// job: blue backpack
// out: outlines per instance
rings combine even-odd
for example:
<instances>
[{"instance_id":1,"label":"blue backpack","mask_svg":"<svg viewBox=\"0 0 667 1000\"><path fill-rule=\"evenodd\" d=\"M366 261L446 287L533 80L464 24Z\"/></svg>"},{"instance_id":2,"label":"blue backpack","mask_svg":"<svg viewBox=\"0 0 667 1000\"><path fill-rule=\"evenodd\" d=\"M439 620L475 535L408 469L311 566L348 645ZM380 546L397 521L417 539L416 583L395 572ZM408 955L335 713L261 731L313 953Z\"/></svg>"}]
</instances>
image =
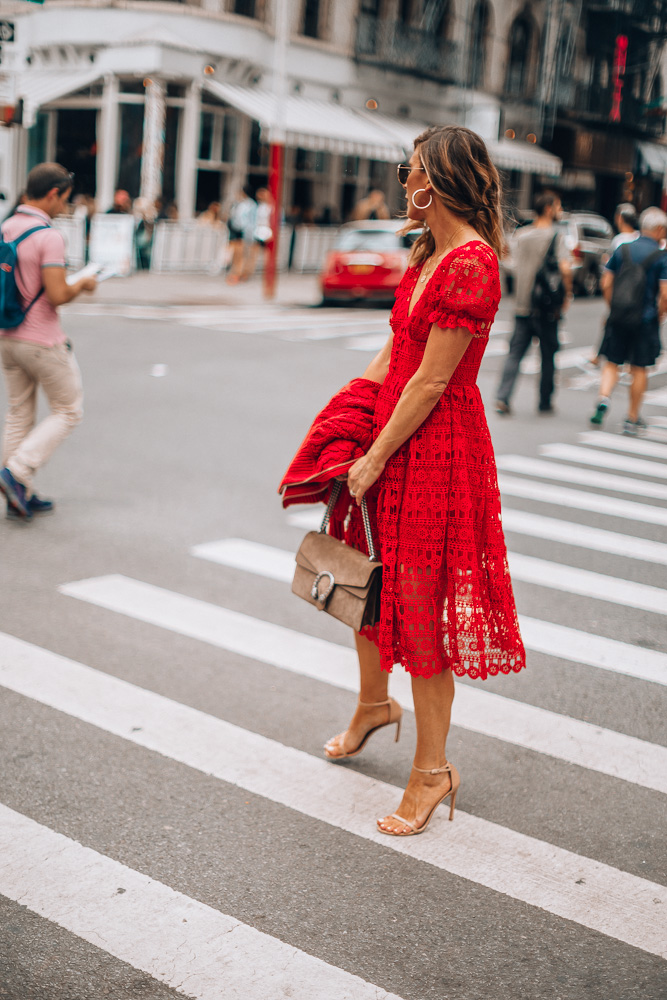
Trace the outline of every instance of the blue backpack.
<instances>
[{"instance_id":1,"label":"blue backpack","mask_svg":"<svg viewBox=\"0 0 667 1000\"><path fill-rule=\"evenodd\" d=\"M44 291L43 286L27 307L23 305L16 281L16 272L18 265L17 247L24 240L36 232L50 227L46 224L32 227L12 241L5 241L0 229L0 330L17 328L25 319L27 313Z\"/></svg>"}]
</instances>

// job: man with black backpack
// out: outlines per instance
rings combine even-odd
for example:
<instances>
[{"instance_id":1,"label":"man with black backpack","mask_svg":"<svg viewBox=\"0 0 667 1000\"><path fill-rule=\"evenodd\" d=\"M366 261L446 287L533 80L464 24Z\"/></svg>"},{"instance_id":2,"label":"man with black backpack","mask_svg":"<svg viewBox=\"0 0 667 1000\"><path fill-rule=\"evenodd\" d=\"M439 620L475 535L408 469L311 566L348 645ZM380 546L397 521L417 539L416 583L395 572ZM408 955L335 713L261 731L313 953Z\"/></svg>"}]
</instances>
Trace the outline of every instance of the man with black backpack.
<instances>
[{"instance_id":1,"label":"man with black backpack","mask_svg":"<svg viewBox=\"0 0 667 1000\"><path fill-rule=\"evenodd\" d=\"M552 411L551 399L554 389L554 358L558 348L558 322L570 302L572 287L570 257L556 226L561 213L561 201L555 193L544 193L537 198L535 205L537 218L534 223L519 230L516 237L515 257L516 269L515 326L497 393L495 405L496 412L506 415L510 414L510 402L522 360L534 337L538 339L541 355L541 371L538 410L544 414Z\"/></svg>"},{"instance_id":2,"label":"man with black backpack","mask_svg":"<svg viewBox=\"0 0 667 1000\"><path fill-rule=\"evenodd\" d=\"M65 212L73 184L73 175L57 163L41 163L28 175L25 200L2 225L0 239L0 356L9 405L3 436L0 490L7 497L7 518L28 521L35 515L50 513L54 506L52 501L39 498L31 489L34 475L81 419L83 394L79 368L59 321L57 307L75 298L81 291L95 291L96 279L88 276L68 286L65 268L65 245L62 235L51 226L51 219ZM48 417L36 426L37 395L40 385L52 410Z\"/></svg>"},{"instance_id":3,"label":"man with black backpack","mask_svg":"<svg viewBox=\"0 0 667 1000\"><path fill-rule=\"evenodd\" d=\"M630 365L632 380L630 385L628 414L624 422L623 433L634 437L646 426L640 415L640 406L647 384L647 367L654 365L660 353L660 323L667 315L667 252L660 249L660 244L667 236L667 215L659 208L649 207L640 216L640 237L632 242L619 246L608 261L602 276L602 290L610 309L604 346L601 350L607 359L601 375L599 398L590 423L600 427L609 408L611 394L619 378L619 367L626 363Z\"/></svg>"}]
</instances>

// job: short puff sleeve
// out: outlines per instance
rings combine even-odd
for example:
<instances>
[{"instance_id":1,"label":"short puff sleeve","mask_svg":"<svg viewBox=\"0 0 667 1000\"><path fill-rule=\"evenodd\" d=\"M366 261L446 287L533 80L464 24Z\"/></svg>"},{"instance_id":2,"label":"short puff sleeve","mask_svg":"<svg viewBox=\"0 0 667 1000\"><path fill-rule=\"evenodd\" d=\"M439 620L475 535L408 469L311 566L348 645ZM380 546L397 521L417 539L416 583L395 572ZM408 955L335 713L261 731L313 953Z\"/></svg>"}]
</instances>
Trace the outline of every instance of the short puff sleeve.
<instances>
[{"instance_id":1,"label":"short puff sleeve","mask_svg":"<svg viewBox=\"0 0 667 1000\"><path fill-rule=\"evenodd\" d=\"M497 259L492 249L485 244L477 243L462 248L461 254L451 258L446 266L433 303L433 308L428 317L429 322L444 329L467 328L474 337L488 337L498 306L501 294Z\"/></svg>"}]
</instances>

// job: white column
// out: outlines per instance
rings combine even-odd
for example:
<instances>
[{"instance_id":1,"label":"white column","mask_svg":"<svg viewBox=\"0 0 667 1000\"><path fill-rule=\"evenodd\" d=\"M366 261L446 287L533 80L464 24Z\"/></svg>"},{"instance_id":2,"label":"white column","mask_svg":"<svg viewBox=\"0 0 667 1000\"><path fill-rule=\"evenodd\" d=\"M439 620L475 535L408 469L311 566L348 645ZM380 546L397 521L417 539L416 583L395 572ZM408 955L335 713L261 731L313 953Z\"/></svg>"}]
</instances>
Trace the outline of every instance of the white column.
<instances>
[{"instance_id":1,"label":"white column","mask_svg":"<svg viewBox=\"0 0 667 1000\"><path fill-rule=\"evenodd\" d=\"M119 143L119 87L118 78L111 74L105 77L101 109L97 117L96 204L97 212L104 212L111 207L116 183Z\"/></svg>"},{"instance_id":2,"label":"white column","mask_svg":"<svg viewBox=\"0 0 667 1000\"><path fill-rule=\"evenodd\" d=\"M181 116L178 150L176 197L180 219L189 219L193 217L195 210L197 166L196 161L198 156L201 103L200 85L198 81L192 81L187 89L185 103Z\"/></svg>"},{"instance_id":3,"label":"white column","mask_svg":"<svg viewBox=\"0 0 667 1000\"><path fill-rule=\"evenodd\" d=\"M145 94L145 102L142 163L141 168L141 195L152 203L162 192L166 115L166 86L164 80L151 78L147 83Z\"/></svg>"}]
</instances>

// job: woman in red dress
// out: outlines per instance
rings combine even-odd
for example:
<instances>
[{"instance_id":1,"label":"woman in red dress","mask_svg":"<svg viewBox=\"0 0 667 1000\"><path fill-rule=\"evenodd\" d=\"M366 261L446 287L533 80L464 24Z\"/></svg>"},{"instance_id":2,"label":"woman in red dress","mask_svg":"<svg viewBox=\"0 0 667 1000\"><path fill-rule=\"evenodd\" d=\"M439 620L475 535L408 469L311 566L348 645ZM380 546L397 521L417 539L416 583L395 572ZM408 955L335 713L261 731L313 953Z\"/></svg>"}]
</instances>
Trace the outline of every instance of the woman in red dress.
<instances>
[{"instance_id":1,"label":"woman in red dress","mask_svg":"<svg viewBox=\"0 0 667 1000\"><path fill-rule=\"evenodd\" d=\"M454 693L454 674L475 678L521 670L525 661L507 563L494 455L476 378L500 298L498 259L503 244L499 178L481 137L461 126L432 127L418 137L408 165L399 167L399 179L406 189L408 229L423 227L396 295L388 343L369 366L363 377L381 383L374 419L373 445L348 471L348 489L358 506L364 494L374 515L383 569L382 613L379 625L356 636L361 678L359 703L348 729L325 744L326 757L336 761L357 754L373 731L395 723L400 733L401 706L388 696L388 676L396 662L411 674L418 740L412 772L397 812L377 821L382 833L401 836L424 832L438 804L449 799L451 820L460 779L445 750Z\"/></svg>"}]
</instances>

